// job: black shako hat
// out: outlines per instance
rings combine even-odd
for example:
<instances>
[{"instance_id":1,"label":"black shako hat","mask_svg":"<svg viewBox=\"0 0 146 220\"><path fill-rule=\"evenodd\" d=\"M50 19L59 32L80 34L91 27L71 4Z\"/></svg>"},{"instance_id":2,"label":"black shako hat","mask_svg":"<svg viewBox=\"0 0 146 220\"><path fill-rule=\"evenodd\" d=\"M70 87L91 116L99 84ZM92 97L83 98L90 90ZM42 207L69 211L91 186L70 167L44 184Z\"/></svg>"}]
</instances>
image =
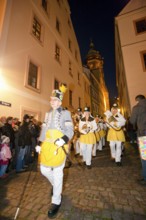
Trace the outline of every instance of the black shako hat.
<instances>
[{"instance_id":1,"label":"black shako hat","mask_svg":"<svg viewBox=\"0 0 146 220\"><path fill-rule=\"evenodd\" d=\"M51 97L55 97L59 99L61 102L63 100L63 96L67 89L67 88L66 84L61 84L59 88L60 89L53 90L51 96Z\"/></svg>"}]
</instances>

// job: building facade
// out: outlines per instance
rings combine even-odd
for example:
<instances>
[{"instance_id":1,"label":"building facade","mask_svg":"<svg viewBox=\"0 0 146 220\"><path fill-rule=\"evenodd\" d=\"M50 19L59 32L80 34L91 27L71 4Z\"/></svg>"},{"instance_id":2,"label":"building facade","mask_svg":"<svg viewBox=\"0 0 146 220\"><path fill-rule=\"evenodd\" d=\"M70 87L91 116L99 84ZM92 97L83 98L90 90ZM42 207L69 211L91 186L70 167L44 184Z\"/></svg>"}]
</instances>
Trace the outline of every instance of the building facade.
<instances>
[{"instance_id":1,"label":"building facade","mask_svg":"<svg viewBox=\"0 0 146 220\"><path fill-rule=\"evenodd\" d=\"M78 44L70 16L70 8L67 0L14 0L1 0L0 3L0 85L0 116L5 115L6 117L10 115L22 119L22 116L26 113L33 115L36 119L40 120L44 119L45 112L49 110L49 98L53 89L57 89L60 83L66 83L68 88L66 94L64 95L63 106L72 111L78 108L79 106L82 107L86 104L90 106L90 94L84 90L84 80L89 87L90 83L83 71L79 48Z\"/></svg>"},{"instance_id":2,"label":"building facade","mask_svg":"<svg viewBox=\"0 0 146 220\"><path fill-rule=\"evenodd\" d=\"M145 87L146 81L146 0L131 0L119 14L115 19L115 43L116 65L116 76L119 98L120 108L123 114L127 117L130 115L132 107L135 105L135 97L140 94L146 95L146 85Z\"/></svg>"},{"instance_id":3,"label":"building facade","mask_svg":"<svg viewBox=\"0 0 146 220\"><path fill-rule=\"evenodd\" d=\"M95 117L96 114L103 115L104 112L108 109L109 109L109 94L105 83L104 76L103 66L104 64L103 59L98 51L95 50L93 42L90 43L90 48L86 57L86 62L87 66L90 70L90 77L91 85L90 89L91 95L91 107L92 113Z\"/></svg>"}]
</instances>

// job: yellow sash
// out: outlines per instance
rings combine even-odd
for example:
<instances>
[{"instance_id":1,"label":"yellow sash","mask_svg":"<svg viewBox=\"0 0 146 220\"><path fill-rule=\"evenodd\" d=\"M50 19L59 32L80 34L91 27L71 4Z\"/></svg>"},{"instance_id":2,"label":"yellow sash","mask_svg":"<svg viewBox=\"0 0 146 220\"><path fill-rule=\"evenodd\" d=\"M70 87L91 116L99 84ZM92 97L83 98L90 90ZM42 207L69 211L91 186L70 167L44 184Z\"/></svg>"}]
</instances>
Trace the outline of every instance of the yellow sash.
<instances>
[{"instance_id":1,"label":"yellow sash","mask_svg":"<svg viewBox=\"0 0 146 220\"><path fill-rule=\"evenodd\" d=\"M63 150L61 146L57 151L57 146L53 143L57 140L56 139L63 137L63 133L62 132L58 130L51 129L46 132L46 138L44 142L42 143L41 147L40 160L40 164L45 165L43 166L55 167L59 166L64 163L64 162L66 158L65 152ZM68 145L64 145L65 148L68 153ZM57 152L57 155L56 153Z\"/></svg>"}]
</instances>

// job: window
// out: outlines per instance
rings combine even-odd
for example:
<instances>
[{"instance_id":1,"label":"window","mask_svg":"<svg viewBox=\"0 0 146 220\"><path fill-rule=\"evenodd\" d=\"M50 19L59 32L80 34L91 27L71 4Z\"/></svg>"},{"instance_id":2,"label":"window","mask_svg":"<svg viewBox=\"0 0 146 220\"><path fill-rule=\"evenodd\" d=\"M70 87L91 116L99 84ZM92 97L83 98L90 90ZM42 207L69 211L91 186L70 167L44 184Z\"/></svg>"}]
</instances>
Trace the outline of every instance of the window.
<instances>
[{"instance_id":1,"label":"window","mask_svg":"<svg viewBox=\"0 0 146 220\"><path fill-rule=\"evenodd\" d=\"M70 89L69 91L69 105L72 106L72 99L73 93Z\"/></svg>"},{"instance_id":2,"label":"window","mask_svg":"<svg viewBox=\"0 0 146 220\"><path fill-rule=\"evenodd\" d=\"M143 71L146 71L146 50L144 51L143 51L139 54L141 54L142 65L143 67Z\"/></svg>"},{"instance_id":3,"label":"window","mask_svg":"<svg viewBox=\"0 0 146 220\"><path fill-rule=\"evenodd\" d=\"M68 24L71 29L71 22L69 18L68 19Z\"/></svg>"},{"instance_id":4,"label":"window","mask_svg":"<svg viewBox=\"0 0 146 220\"><path fill-rule=\"evenodd\" d=\"M59 62L61 62L61 52L60 48L56 43L55 48L55 59Z\"/></svg>"},{"instance_id":5,"label":"window","mask_svg":"<svg viewBox=\"0 0 146 220\"><path fill-rule=\"evenodd\" d=\"M79 96L78 101L78 106L81 107L81 98Z\"/></svg>"},{"instance_id":6,"label":"window","mask_svg":"<svg viewBox=\"0 0 146 220\"><path fill-rule=\"evenodd\" d=\"M59 81L55 79L54 82L54 89L59 89Z\"/></svg>"},{"instance_id":7,"label":"window","mask_svg":"<svg viewBox=\"0 0 146 220\"><path fill-rule=\"evenodd\" d=\"M42 0L42 5L43 9L47 12L47 0Z\"/></svg>"},{"instance_id":8,"label":"window","mask_svg":"<svg viewBox=\"0 0 146 220\"><path fill-rule=\"evenodd\" d=\"M139 34L145 32L146 32L146 17L141 19L140 19L136 21L134 21L135 26L136 30L136 33Z\"/></svg>"},{"instance_id":9,"label":"window","mask_svg":"<svg viewBox=\"0 0 146 220\"><path fill-rule=\"evenodd\" d=\"M70 50L71 52L72 50L72 44L70 38L68 41L68 46Z\"/></svg>"},{"instance_id":10,"label":"window","mask_svg":"<svg viewBox=\"0 0 146 220\"><path fill-rule=\"evenodd\" d=\"M26 82L25 86L29 88L38 92L40 92L40 66L37 65L31 61L29 61L29 66L28 73L26 78Z\"/></svg>"},{"instance_id":11,"label":"window","mask_svg":"<svg viewBox=\"0 0 146 220\"><path fill-rule=\"evenodd\" d=\"M36 16L33 17L32 32L33 36L35 36L35 38L41 42L42 42L43 34L43 27Z\"/></svg>"},{"instance_id":12,"label":"window","mask_svg":"<svg viewBox=\"0 0 146 220\"><path fill-rule=\"evenodd\" d=\"M60 23L58 19L56 17L56 28L59 33L61 33Z\"/></svg>"},{"instance_id":13,"label":"window","mask_svg":"<svg viewBox=\"0 0 146 220\"><path fill-rule=\"evenodd\" d=\"M61 4L61 0L57 0L57 2L60 8Z\"/></svg>"},{"instance_id":14,"label":"window","mask_svg":"<svg viewBox=\"0 0 146 220\"><path fill-rule=\"evenodd\" d=\"M75 58L77 62L78 60L78 53L76 49L75 51Z\"/></svg>"},{"instance_id":15,"label":"window","mask_svg":"<svg viewBox=\"0 0 146 220\"><path fill-rule=\"evenodd\" d=\"M33 22L33 30L32 31L35 37L39 40L41 39L41 26L36 17L34 17Z\"/></svg>"},{"instance_id":16,"label":"window","mask_svg":"<svg viewBox=\"0 0 146 220\"><path fill-rule=\"evenodd\" d=\"M69 63L69 74L72 78L73 77L72 70L72 64L70 60Z\"/></svg>"},{"instance_id":17,"label":"window","mask_svg":"<svg viewBox=\"0 0 146 220\"><path fill-rule=\"evenodd\" d=\"M77 76L78 74L78 83L80 86L80 73L78 72Z\"/></svg>"}]
</instances>

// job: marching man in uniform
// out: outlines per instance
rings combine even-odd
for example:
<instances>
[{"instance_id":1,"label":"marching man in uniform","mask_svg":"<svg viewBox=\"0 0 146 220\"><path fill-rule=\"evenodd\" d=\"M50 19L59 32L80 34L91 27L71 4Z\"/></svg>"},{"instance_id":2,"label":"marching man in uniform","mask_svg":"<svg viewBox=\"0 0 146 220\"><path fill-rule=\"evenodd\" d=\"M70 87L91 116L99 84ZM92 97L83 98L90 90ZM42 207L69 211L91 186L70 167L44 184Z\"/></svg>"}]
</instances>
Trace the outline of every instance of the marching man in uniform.
<instances>
[{"instance_id":1,"label":"marching man in uniform","mask_svg":"<svg viewBox=\"0 0 146 220\"><path fill-rule=\"evenodd\" d=\"M45 120L42 126L41 135L40 133L39 141L41 142L41 146L36 146L36 150L40 155L40 169L42 174L48 179L52 186L52 197L51 206L48 212L48 217L53 218L55 217L60 207L61 203L61 197L63 182L63 169L65 165L66 157L66 152L68 152L68 143L72 138L74 133L73 130L73 124L71 115L69 111L65 110L61 107L63 98L63 95L66 90L66 86L62 84L58 90L53 90L50 100L50 104L52 108L49 112L46 113Z\"/></svg>"},{"instance_id":2,"label":"marching man in uniform","mask_svg":"<svg viewBox=\"0 0 146 220\"><path fill-rule=\"evenodd\" d=\"M117 104L114 104L111 109L111 113L109 110L104 113L106 115L107 125L109 128L107 136L107 141L109 141L110 142L111 158L116 162L117 166L121 166L122 165L121 162L122 146L122 142L125 142L125 138L124 133L122 129L122 126L124 126L126 122L125 118L118 112L118 108Z\"/></svg>"},{"instance_id":3,"label":"marching man in uniform","mask_svg":"<svg viewBox=\"0 0 146 220\"><path fill-rule=\"evenodd\" d=\"M83 160L86 165L88 169L91 169L91 163L92 153L93 145L96 144L96 138L94 132L97 128L97 125L95 120L93 116L91 116L89 107L85 107L84 110L84 114L80 121L79 122L79 130L81 134L80 137L80 146L83 157Z\"/></svg>"}]
</instances>

